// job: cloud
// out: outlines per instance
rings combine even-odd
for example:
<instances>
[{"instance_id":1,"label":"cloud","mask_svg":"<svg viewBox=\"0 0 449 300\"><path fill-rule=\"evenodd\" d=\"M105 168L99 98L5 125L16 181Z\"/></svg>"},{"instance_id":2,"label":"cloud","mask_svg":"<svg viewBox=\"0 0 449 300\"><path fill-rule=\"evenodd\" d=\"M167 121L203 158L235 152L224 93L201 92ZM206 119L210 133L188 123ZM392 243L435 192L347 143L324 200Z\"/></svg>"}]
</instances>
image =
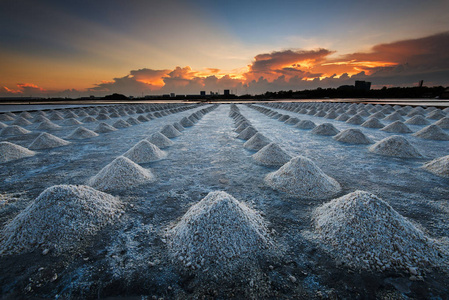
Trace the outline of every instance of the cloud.
<instances>
[{"instance_id":1,"label":"cloud","mask_svg":"<svg viewBox=\"0 0 449 300\"><path fill-rule=\"evenodd\" d=\"M18 83L16 88L9 88L5 86L1 87L0 88L0 96L17 96L21 97L36 96L40 96L47 95L48 92L52 92L44 89L34 84L30 83Z\"/></svg>"},{"instance_id":2,"label":"cloud","mask_svg":"<svg viewBox=\"0 0 449 300\"><path fill-rule=\"evenodd\" d=\"M337 87L341 85L354 84L355 79L371 81L373 86L410 86L422 79L429 85L449 85L449 31L422 38L405 40L375 45L367 52L359 52L337 56L334 51L322 48L311 50L286 50L257 54L249 65L227 74L222 70L214 68L205 68L197 71L188 66L178 66L173 69L158 69L144 68L130 71L127 75L100 82L84 91L79 91L71 89L58 93L58 95L75 97L81 95L94 94L98 96L114 93L139 96L139 95L172 93L181 94L197 94L201 91L214 92L230 89L235 93L242 94L246 93L257 94L269 91L310 89L321 87ZM26 83L11 87L0 88L0 96L32 95L37 96L57 92L47 91L34 84Z\"/></svg>"},{"instance_id":3,"label":"cloud","mask_svg":"<svg viewBox=\"0 0 449 300\"><path fill-rule=\"evenodd\" d=\"M295 69L298 72L304 72L311 67L324 61L325 61L327 56L331 55L333 51L322 49L310 50L292 50L276 51L269 53L260 54L256 55L251 65L249 65L249 70L245 75L248 80L259 78L261 75L272 80L278 77L280 75L275 75L280 73L284 75L289 75L288 72L294 72Z\"/></svg>"}]
</instances>

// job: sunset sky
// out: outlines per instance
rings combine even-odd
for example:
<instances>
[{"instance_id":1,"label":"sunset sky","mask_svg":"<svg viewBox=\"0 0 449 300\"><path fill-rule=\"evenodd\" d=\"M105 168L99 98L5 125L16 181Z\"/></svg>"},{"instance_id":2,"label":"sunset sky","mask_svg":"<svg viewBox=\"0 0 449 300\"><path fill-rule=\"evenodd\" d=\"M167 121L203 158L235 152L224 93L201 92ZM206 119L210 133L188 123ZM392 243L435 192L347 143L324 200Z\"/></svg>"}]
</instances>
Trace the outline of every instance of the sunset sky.
<instances>
[{"instance_id":1,"label":"sunset sky","mask_svg":"<svg viewBox=\"0 0 449 300\"><path fill-rule=\"evenodd\" d=\"M187 1L101 0L1 0L0 5L0 97L17 96L52 96L73 97L91 95L99 96L116 92L134 96L166 93L197 94L201 91L221 91L229 89L238 94L297 89L336 87L345 84L353 84L356 79L372 81L374 89L384 86L414 86L422 78L427 86L441 85L449 87L449 0L331 1L253 1L237 0L217 1L195 0Z\"/></svg>"}]
</instances>

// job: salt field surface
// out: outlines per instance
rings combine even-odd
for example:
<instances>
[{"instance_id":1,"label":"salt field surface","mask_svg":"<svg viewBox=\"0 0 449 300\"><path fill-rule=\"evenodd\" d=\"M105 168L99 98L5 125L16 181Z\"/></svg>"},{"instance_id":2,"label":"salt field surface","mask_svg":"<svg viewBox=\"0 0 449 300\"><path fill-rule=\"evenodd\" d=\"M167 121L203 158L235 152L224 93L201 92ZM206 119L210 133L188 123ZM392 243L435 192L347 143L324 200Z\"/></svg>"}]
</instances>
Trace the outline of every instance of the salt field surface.
<instances>
[{"instance_id":1,"label":"salt field surface","mask_svg":"<svg viewBox=\"0 0 449 300\"><path fill-rule=\"evenodd\" d=\"M134 299L445 299L449 296L449 186L448 169L449 141L443 138L449 129L432 127L425 136L415 133L449 115L447 111L432 108L416 109L412 107L347 103L275 103L249 104L125 104L91 107L70 107L26 113L1 114L0 142L5 150L0 156L0 290L3 299L34 298L84 299L124 297ZM382 129L394 123L399 116L408 130L393 133ZM370 128L361 125L375 113L382 127ZM406 122L416 114L428 120L421 125ZM38 126L47 121L39 116L45 116L58 126ZM8 131L19 118L22 130ZM83 128L96 134L75 134ZM326 135L314 134L322 128L329 129ZM357 114L357 122L345 122Z\"/></svg>"}]
</instances>

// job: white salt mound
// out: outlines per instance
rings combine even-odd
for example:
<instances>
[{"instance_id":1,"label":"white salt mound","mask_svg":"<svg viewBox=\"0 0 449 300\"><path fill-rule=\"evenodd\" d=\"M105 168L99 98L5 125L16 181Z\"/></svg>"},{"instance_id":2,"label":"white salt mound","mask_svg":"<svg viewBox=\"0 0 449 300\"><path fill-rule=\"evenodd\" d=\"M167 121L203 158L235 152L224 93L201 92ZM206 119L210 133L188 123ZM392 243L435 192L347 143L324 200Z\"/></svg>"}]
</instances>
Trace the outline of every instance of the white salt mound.
<instances>
[{"instance_id":1,"label":"white salt mound","mask_svg":"<svg viewBox=\"0 0 449 300\"><path fill-rule=\"evenodd\" d=\"M418 158L422 157L422 156L415 147L408 142L404 137L396 135L388 137L379 141L370 147L369 151L374 153L388 156L392 156L404 158Z\"/></svg>"},{"instance_id":2,"label":"white salt mound","mask_svg":"<svg viewBox=\"0 0 449 300\"><path fill-rule=\"evenodd\" d=\"M315 123L309 120L301 120L294 126L295 128L304 129L312 129L316 127Z\"/></svg>"},{"instance_id":3,"label":"white salt mound","mask_svg":"<svg viewBox=\"0 0 449 300\"><path fill-rule=\"evenodd\" d=\"M192 121L185 117L183 117L180 122L180 124L184 127L190 127L194 125L194 123Z\"/></svg>"},{"instance_id":4,"label":"white salt mound","mask_svg":"<svg viewBox=\"0 0 449 300\"><path fill-rule=\"evenodd\" d=\"M95 137L99 135L93 131L90 130L85 128L86 127L79 127L73 131L70 135L65 138L70 139L83 139Z\"/></svg>"},{"instance_id":5,"label":"white salt mound","mask_svg":"<svg viewBox=\"0 0 449 300\"><path fill-rule=\"evenodd\" d=\"M151 171L143 168L126 157L120 156L102 169L99 173L88 180L87 185L103 191L122 190L130 188L146 183L153 182L155 178Z\"/></svg>"},{"instance_id":6,"label":"white salt mound","mask_svg":"<svg viewBox=\"0 0 449 300\"><path fill-rule=\"evenodd\" d=\"M292 159L287 163L281 167L278 171L270 173L265 177L265 183L274 189L290 194L295 197L309 199L322 199L330 197L340 192L341 188L339 183L334 179L323 172L316 164L306 157L299 156Z\"/></svg>"},{"instance_id":7,"label":"white salt mound","mask_svg":"<svg viewBox=\"0 0 449 300\"><path fill-rule=\"evenodd\" d=\"M413 135L424 139L445 141L449 140L449 135L444 132L438 125L433 124L424 128L413 134Z\"/></svg>"},{"instance_id":8,"label":"white salt mound","mask_svg":"<svg viewBox=\"0 0 449 300\"><path fill-rule=\"evenodd\" d=\"M58 185L45 189L34 202L25 209L2 229L0 243L0 254L5 255L29 252L37 248L54 250L58 254L79 248L88 236L94 235L104 226L115 221L123 212L121 208L121 202L116 198L108 194L103 193L86 186Z\"/></svg>"},{"instance_id":9,"label":"white salt mound","mask_svg":"<svg viewBox=\"0 0 449 300\"><path fill-rule=\"evenodd\" d=\"M172 125L180 132L183 131L185 129L180 123L176 122Z\"/></svg>"},{"instance_id":10,"label":"white salt mound","mask_svg":"<svg viewBox=\"0 0 449 300\"><path fill-rule=\"evenodd\" d=\"M414 116L405 122L404 122L405 124L416 125L427 125L431 123L425 118L421 115L416 115Z\"/></svg>"},{"instance_id":11,"label":"white salt mound","mask_svg":"<svg viewBox=\"0 0 449 300\"><path fill-rule=\"evenodd\" d=\"M338 141L351 144L370 144L374 142L370 139L358 129L347 129L334 136L333 138Z\"/></svg>"},{"instance_id":12,"label":"white salt mound","mask_svg":"<svg viewBox=\"0 0 449 300\"><path fill-rule=\"evenodd\" d=\"M31 125L32 123L26 119L22 117L20 117L16 119L12 124L12 125L16 125L23 126Z\"/></svg>"},{"instance_id":13,"label":"white salt mound","mask_svg":"<svg viewBox=\"0 0 449 300\"><path fill-rule=\"evenodd\" d=\"M284 151L281 147L274 143L270 143L261 149L256 153L252 157L256 163L262 165L270 167L282 166L286 163L291 160L291 156Z\"/></svg>"},{"instance_id":14,"label":"white salt mound","mask_svg":"<svg viewBox=\"0 0 449 300\"><path fill-rule=\"evenodd\" d=\"M362 127L369 128L382 128L386 126L380 122L377 118L373 117L371 117L363 123L361 125Z\"/></svg>"},{"instance_id":15,"label":"white salt mound","mask_svg":"<svg viewBox=\"0 0 449 300\"><path fill-rule=\"evenodd\" d=\"M272 141L260 133L256 133L256 134L252 136L249 140L244 143L243 146L246 149L251 150L258 151L270 143Z\"/></svg>"},{"instance_id":16,"label":"white salt mound","mask_svg":"<svg viewBox=\"0 0 449 300\"><path fill-rule=\"evenodd\" d=\"M355 115L347 120L346 123L350 124L359 125L363 124L365 120L364 121L363 117L358 114L356 115Z\"/></svg>"},{"instance_id":17,"label":"white salt mound","mask_svg":"<svg viewBox=\"0 0 449 300\"><path fill-rule=\"evenodd\" d=\"M29 149L37 150L41 149L45 149L59 147L64 146L70 144L70 142L64 140L48 133L43 132L45 133L41 133L29 146Z\"/></svg>"},{"instance_id":18,"label":"white salt mound","mask_svg":"<svg viewBox=\"0 0 449 300\"><path fill-rule=\"evenodd\" d=\"M66 120L62 123L65 125L78 125L83 124L83 123L74 118L70 118Z\"/></svg>"},{"instance_id":19,"label":"white salt mound","mask_svg":"<svg viewBox=\"0 0 449 300\"><path fill-rule=\"evenodd\" d=\"M159 132L152 134L147 140L161 149L167 148L168 147L174 145L174 142L167 138L166 136Z\"/></svg>"},{"instance_id":20,"label":"white salt mound","mask_svg":"<svg viewBox=\"0 0 449 300\"><path fill-rule=\"evenodd\" d=\"M21 146L8 142L0 142L0 163L3 163L23 158L28 157L34 156L35 152Z\"/></svg>"},{"instance_id":21,"label":"white salt mound","mask_svg":"<svg viewBox=\"0 0 449 300\"><path fill-rule=\"evenodd\" d=\"M181 131L180 133L174 126L170 124L171 125L166 125L162 128L160 132L169 138L173 138L177 137L181 135Z\"/></svg>"},{"instance_id":22,"label":"white salt mound","mask_svg":"<svg viewBox=\"0 0 449 300\"><path fill-rule=\"evenodd\" d=\"M44 121L39 124L36 128L36 129L43 130L57 130L62 128L62 127L54 123L49 120L48 121Z\"/></svg>"},{"instance_id":23,"label":"white salt mound","mask_svg":"<svg viewBox=\"0 0 449 300\"><path fill-rule=\"evenodd\" d=\"M130 124L124 120L121 119L117 121L113 124L113 127L118 128L116 129L131 127L131 124Z\"/></svg>"},{"instance_id":24,"label":"white salt mound","mask_svg":"<svg viewBox=\"0 0 449 300\"><path fill-rule=\"evenodd\" d=\"M449 118L447 117L445 117L436 122L434 124L438 126L443 129L449 129Z\"/></svg>"},{"instance_id":25,"label":"white salt mound","mask_svg":"<svg viewBox=\"0 0 449 300\"><path fill-rule=\"evenodd\" d=\"M117 129L110 125L106 123L102 122L96 127L95 132L100 133L106 133L110 132L117 131Z\"/></svg>"},{"instance_id":26,"label":"white salt mound","mask_svg":"<svg viewBox=\"0 0 449 300\"><path fill-rule=\"evenodd\" d=\"M411 133L412 131L410 128L401 121L396 121L388 125L381 129L383 131L394 133Z\"/></svg>"},{"instance_id":27,"label":"white salt mound","mask_svg":"<svg viewBox=\"0 0 449 300\"><path fill-rule=\"evenodd\" d=\"M0 123L0 129L2 129L7 127L9 126L1 122Z\"/></svg>"},{"instance_id":28,"label":"white salt mound","mask_svg":"<svg viewBox=\"0 0 449 300\"><path fill-rule=\"evenodd\" d=\"M122 156L129 158L136 163L145 163L157 161L162 159L167 156L166 152L161 150L155 145L151 143L146 140L142 140L135 145Z\"/></svg>"},{"instance_id":29,"label":"white salt mound","mask_svg":"<svg viewBox=\"0 0 449 300\"><path fill-rule=\"evenodd\" d=\"M253 258L262 255L273 245L268 233L265 221L258 212L252 209L225 192L224 191L211 192L203 199L189 209L176 225L167 232L168 242L168 247L173 257L186 267L196 269L215 267L227 270L233 270Z\"/></svg>"},{"instance_id":30,"label":"white salt mound","mask_svg":"<svg viewBox=\"0 0 449 300\"><path fill-rule=\"evenodd\" d=\"M31 132L32 131L29 131L24 128L17 125L12 125L5 128L0 131L0 136L5 136L20 135L27 134Z\"/></svg>"},{"instance_id":31,"label":"white salt mound","mask_svg":"<svg viewBox=\"0 0 449 300\"><path fill-rule=\"evenodd\" d=\"M249 140L251 137L257 133L257 130L253 127L251 126L249 126L243 130L237 137L237 138L245 140Z\"/></svg>"},{"instance_id":32,"label":"white salt mound","mask_svg":"<svg viewBox=\"0 0 449 300\"><path fill-rule=\"evenodd\" d=\"M324 123L319 125L312 130L312 133L318 135L332 136L338 134L339 132L339 130L334 127L331 123Z\"/></svg>"},{"instance_id":33,"label":"white salt mound","mask_svg":"<svg viewBox=\"0 0 449 300\"><path fill-rule=\"evenodd\" d=\"M449 155L447 156L441 157L433 160L423 165L423 168L426 170L439 176L449 178Z\"/></svg>"},{"instance_id":34,"label":"white salt mound","mask_svg":"<svg viewBox=\"0 0 449 300\"><path fill-rule=\"evenodd\" d=\"M436 242L428 237L419 229L393 209L389 204L372 194L362 191L357 191L331 201L317 208L313 214L315 229L319 239L327 246L327 250L339 260L354 268L382 271L387 270L403 271L413 274L420 274L421 269L431 266L440 266L440 250Z\"/></svg>"}]
</instances>

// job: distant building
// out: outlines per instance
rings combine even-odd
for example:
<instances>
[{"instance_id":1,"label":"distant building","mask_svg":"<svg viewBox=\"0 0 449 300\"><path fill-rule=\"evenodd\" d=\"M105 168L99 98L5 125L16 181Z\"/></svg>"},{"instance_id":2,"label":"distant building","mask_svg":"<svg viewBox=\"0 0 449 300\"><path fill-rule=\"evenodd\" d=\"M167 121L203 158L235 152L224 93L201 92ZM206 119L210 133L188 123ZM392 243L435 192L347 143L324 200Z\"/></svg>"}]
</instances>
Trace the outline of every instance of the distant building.
<instances>
[{"instance_id":1,"label":"distant building","mask_svg":"<svg viewBox=\"0 0 449 300\"><path fill-rule=\"evenodd\" d=\"M355 89L358 90L369 91L371 86L371 82L363 81L355 81Z\"/></svg>"},{"instance_id":2,"label":"distant building","mask_svg":"<svg viewBox=\"0 0 449 300\"><path fill-rule=\"evenodd\" d=\"M419 82L419 86L420 88L423 87L423 80L420 80Z\"/></svg>"},{"instance_id":3,"label":"distant building","mask_svg":"<svg viewBox=\"0 0 449 300\"><path fill-rule=\"evenodd\" d=\"M175 93L170 93L170 97L174 98L176 96Z\"/></svg>"},{"instance_id":4,"label":"distant building","mask_svg":"<svg viewBox=\"0 0 449 300\"><path fill-rule=\"evenodd\" d=\"M229 96L230 94L230 90L229 89L225 89L224 92L224 96Z\"/></svg>"},{"instance_id":5,"label":"distant building","mask_svg":"<svg viewBox=\"0 0 449 300\"><path fill-rule=\"evenodd\" d=\"M200 96L206 96L206 91L200 91Z\"/></svg>"}]
</instances>

